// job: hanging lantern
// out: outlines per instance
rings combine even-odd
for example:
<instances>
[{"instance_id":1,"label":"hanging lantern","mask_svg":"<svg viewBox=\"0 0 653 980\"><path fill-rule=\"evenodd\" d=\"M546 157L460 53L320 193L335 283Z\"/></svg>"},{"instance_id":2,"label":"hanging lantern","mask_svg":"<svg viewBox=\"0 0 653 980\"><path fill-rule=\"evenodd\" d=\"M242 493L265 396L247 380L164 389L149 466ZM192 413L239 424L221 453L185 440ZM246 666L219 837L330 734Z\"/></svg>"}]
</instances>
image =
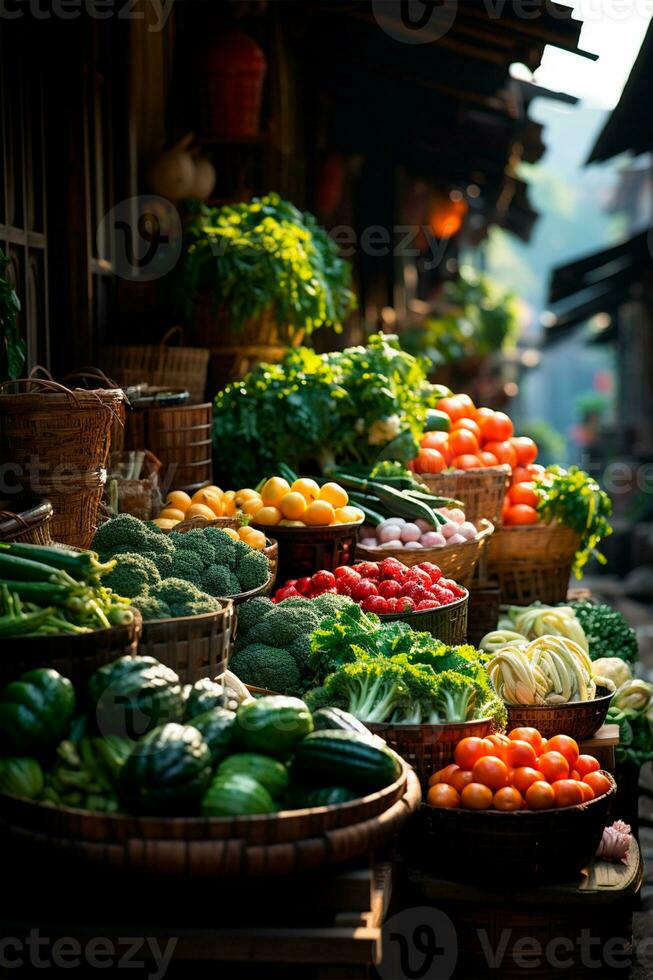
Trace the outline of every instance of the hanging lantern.
<instances>
[{"instance_id":1,"label":"hanging lantern","mask_svg":"<svg viewBox=\"0 0 653 980\"><path fill-rule=\"evenodd\" d=\"M199 61L200 75L199 83L200 122L204 139L239 139L256 137L259 132L263 84L267 67L267 62L264 52L256 41L240 30L230 30L219 35L205 50Z\"/></svg>"},{"instance_id":2,"label":"hanging lantern","mask_svg":"<svg viewBox=\"0 0 653 980\"><path fill-rule=\"evenodd\" d=\"M448 239L456 235L460 230L468 211L468 204L460 190L453 190L448 193L437 191L431 194L429 214L429 226L437 240Z\"/></svg>"}]
</instances>

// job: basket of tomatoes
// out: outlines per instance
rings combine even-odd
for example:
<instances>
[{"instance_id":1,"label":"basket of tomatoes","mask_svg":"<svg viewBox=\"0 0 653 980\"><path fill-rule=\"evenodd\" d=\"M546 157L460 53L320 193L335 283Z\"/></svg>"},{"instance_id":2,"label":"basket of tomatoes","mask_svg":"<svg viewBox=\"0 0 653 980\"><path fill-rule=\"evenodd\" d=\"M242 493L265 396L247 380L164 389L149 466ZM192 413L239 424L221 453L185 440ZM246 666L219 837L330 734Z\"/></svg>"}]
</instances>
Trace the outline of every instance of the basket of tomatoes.
<instances>
[{"instance_id":1,"label":"basket of tomatoes","mask_svg":"<svg viewBox=\"0 0 653 980\"><path fill-rule=\"evenodd\" d=\"M513 728L508 735L463 738L455 747L452 763L430 776L428 793L421 812L422 828L430 846L421 841L421 854L430 854L440 876L463 881L499 880L508 883L567 881L572 879L590 862L599 845L617 785L610 774L601 770L597 758L581 754L577 742L567 735L556 735L546 741L536 728Z\"/></svg>"}]
</instances>

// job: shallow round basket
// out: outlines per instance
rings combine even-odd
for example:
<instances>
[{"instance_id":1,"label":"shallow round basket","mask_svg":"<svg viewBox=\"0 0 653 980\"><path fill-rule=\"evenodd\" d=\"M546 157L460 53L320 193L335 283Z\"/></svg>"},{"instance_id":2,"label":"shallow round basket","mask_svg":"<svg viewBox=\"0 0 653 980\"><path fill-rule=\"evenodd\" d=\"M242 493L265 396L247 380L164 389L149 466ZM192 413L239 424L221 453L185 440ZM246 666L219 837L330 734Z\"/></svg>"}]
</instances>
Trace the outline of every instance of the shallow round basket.
<instances>
[{"instance_id":1,"label":"shallow round basket","mask_svg":"<svg viewBox=\"0 0 653 980\"><path fill-rule=\"evenodd\" d=\"M235 606L237 606L249 600L258 596L269 596L273 585L273 577L270 575L266 583L254 589L233 596L227 597L232 601Z\"/></svg>"},{"instance_id":2,"label":"shallow round basket","mask_svg":"<svg viewBox=\"0 0 653 980\"><path fill-rule=\"evenodd\" d=\"M321 569L333 571L340 565L349 565L353 563L361 521L356 523L325 526L303 527L288 527L277 525L273 528L274 537L278 544L278 563L277 578L280 582L311 575ZM272 529L252 521L252 525L267 533Z\"/></svg>"},{"instance_id":3,"label":"shallow round basket","mask_svg":"<svg viewBox=\"0 0 653 980\"><path fill-rule=\"evenodd\" d=\"M222 517L211 520L201 517L196 517L180 522L170 530L179 533L185 533L191 530L213 527L220 529L230 528L237 531L243 525L243 521L238 517ZM266 537L266 547L262 550L264 555L268 558L273 586L276 580L278 565L278 544L276 540Z\"/></svg>"},{"instance_id":4,"label":"shallow round basket","mask_svg":"<svg viewBox=\"0 0 653 980\"><path fill-rule=\"evenodd\" d=\"M134 622L129 625L96 630L86 633L70 633L55 635L9 637L2 641L7 648L0 657L0 686L15 680L27 671L42 667L54 669L71 681L79 693L85 691L88 680L96 670L122 656L136 654L143 625L140 613L134 609Z\"/></svg>"},{"instance_id":5,"label":"shallow round basket","mask_svg":"<svg viewBox=\"0 0 653 980\"><path fill-rule=\"evenodd\" d=\"M228 599L220 599L222 606L220 610L196 616L178 617L144 622L138 653L142 655L151 656L175 671L182 682L192 684L203 678L214 678L226 669L234 636L236 618L232 601Z\"/></svg>"},{"instance_id":6,"label":"shallow round basket","mask_svg":"<svg viewBox=\"0 0 653 980\"><path fill-rule=\"evenodd\" d=\"M37 850L41 859L58 858L69 864L80 864L134 875L141 873L187 879L202 877L260 877L305 872L350 861L386 845L420 804L421 792L417 776L406 766L398 780L384 789L345 804L234 818L157 818L99 814L65 807L54 807L9 796L0 797L0 832L16 846Z\"/></svg>"},{"instance_id":7,"label":"shallow round basket","mask_svg":"<svg viewBox=\"0 0 653 980\"><path fill-rule=\"evenodd\" d=\"M602 773L610 779L611 787L608 793L594 800L574 806L551 810L502 812L492 810L476 811L459 808L434 808L425 803L420 809L418 825L422 830L412 836L424 862L437 871L438 876L460 881L510 883L560 882L573 880L591 860L596 852L605 826L611 801L616 792L616 784L610 773Z\"/></svg>"},{"instance_id":8,"label":"shallow round basket","mask_svg":"<svg viewBox=\"0 0 653 980\"><path fill-rule=\"evenodd\" d=\"M356 560L382 561L385 557L395 557L408 567L424 562L432 562L440 567L444 576L452 579L464 586L468 584L472 577L482 551L494 529L493 523L484 519L479 522L480 529L475 540L456 545L447 546L439 548L408 549L402 548L367 548L358 543L356 547Z\"/></svg>"},{"instance_id":9,"label":"shallow round basket","mask_svg":"<svg viewBox=\"0 0 653 980\"><path fill-rule=\"evenodd\" d=\"M566 599L573 561L580 544L580 537L569 528L556 522L519 527L499 527L489 540L487 550L488 578L498 581L501 593L501 601L505 604L528 605L536 601L546 604L562 602Z\"/></svg>"},{"instance_id":10,"label":"shallow round basket","mask_svg":"<svg viewBox=\"0 0 653 980\"><path fill-rule=\"evenodd\" d=\"M457 724L401 724L397 725L365 723L370 731L380 736L409 764L413 766L423 787L426 788L430 775L453 762L454 748L461 739L472 736L483 738L494 730L493 722L488 718Z\"/></svg>"},{"instance_id":11,"label":"shallow round basket","mask_svg":"<svg viewBox=\"0 0 653 980\"><path fill-rule=\"evenodd\" d=\"M397 620L405 622L415 631L428 632L435 638L449 645L457 645L465 642L467 631L467 618L469 594L467 591L466 595L448 604L437 608L393 614L382 615L378 618L384 621L392 621Z\"/></svg>"},{"instance_id":12,"label":"shallow round basket","mask_svg":"<svg viewBox=\"0 0 653 980\"><path fill-rule=\"evenodd\" d=\"M549 738L557 734L564 734L572 737L579 742L592 738L604 722L614 694L603 687L597 687L597 697L590 701L573 702L552 706L547 705L541 706L506 705L508 713L508 729L519 727L533 727L538 729L544 738Z\"/></svg>"},{"instance_id":13,"label":"shallow round basket","mask_svg":"<svg viewBox=\"0 0 653 980\"><path fill-rule=\"evenodd\" d=\"M499 466L465 470L450 470L435 474L420 474L415 477L422 481L434 495L448 497L459 500L463 503L466 519L476 524L483 519L490 521L496 527L500 526L502 519L502 508L510 474L510 467L503 465Z\"/></svg>"},{"instance_id":14,"label":"shallow round basket","mask_svg":"<svg viewBox=\"0 0 653 980\"><path fill-rule=\"evenodd\" d=\"M29 506L25 503L21 510L15 510L4 507L0 511L0 541L7 542L11 541L39 545L48 545L52 543L49 527L53 517L53 506L48 500L42 500Z\"/></svg>"}]
</instances>

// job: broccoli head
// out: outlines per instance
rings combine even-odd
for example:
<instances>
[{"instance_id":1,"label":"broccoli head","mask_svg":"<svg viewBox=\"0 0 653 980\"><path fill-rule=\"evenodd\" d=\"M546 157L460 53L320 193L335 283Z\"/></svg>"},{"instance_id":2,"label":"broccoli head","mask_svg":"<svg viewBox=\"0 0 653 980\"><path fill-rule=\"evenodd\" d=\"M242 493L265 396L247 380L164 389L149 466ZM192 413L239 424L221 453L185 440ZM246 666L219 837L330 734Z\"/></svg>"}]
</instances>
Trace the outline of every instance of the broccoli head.
<instances>
[{"instance_id":1,"label":"broccoli head","mask_svg":"<svg viewBox=\"0 0 653 980\"><path fill-rule=\"evenodd\" d=\"M409 694L404 678L405 668L383 657L369 657L363 654L354 662L342 664L324 683L325 696L332 705L341 706L363 722L382 723L391 719L408 700Z\"/></svg>"},{"instance_id":2,"label":"broccoli head","mask_svg":"<svg viewBox=\"0 0 653 980\"><path fill-rule=\"evenodd\" d=\"M346 699L334 700L334 697L329 692L325 686L319 686L311 689L301 696L310 712L314 712L321 708L328 707L338 707L344 710L348 703Z\"/></svg>"},{"instance_id":3,"label":"broccoli head","mask_svg":"<svg viewBox=\"0 0 653 980\"><path fill-rule=\"evenodd\" d=\"M237 611L238 621L238 637L244 635L252 628L262 620L271 610L275 608L275 604L267 597L257 596L243 603L239 606Z\"/></svg>"},{"instance_id":4,"label":"broccoli head","mask_svg":"<svg viewBox=\"0 0 653 980\"><path fill-rule=\"evenodd\" d=\"M300 674L294 659L288 652L260 643L256 643L248 646L233 655L229 662L229 670L238 676L243 683L291 695L301 694Z\"/></svg>"},{"instance_id":5,"label":"broccoli head","mask_svg":"<svg viewBox=\"0 0 653 980\"><path fill-rule=\"evenodd\" d=\"M163 580L160 586L149 591L156 599L161 600L169 606L172 616L177 617L192 615L197 615L203 612L215 611L220 608L220 604L210 596L200 590L193 584L184 580L176 578L169 578Z\"/></svg>"},{"instance_id":6,"label":"broccoli head","mask_svg":"<svg viewBox=\"0 0 653 980\"><path fill-rule=\"evenodd\" d=\"M161 577L155 565L148 559L139 554L133 553L122 553L116 556L116 566L103 578L103 584L109 588L116 594L130 599L145 591L150 587L157 587L161 582Z\"/></svg>"},{"instance_id":7,"label":"broccoli head","mask_svg":"<svg viewBox=\"0 0 653 980\"><path fill-rule=\"evenodd\" d=\"M175 552L171 550L172 551L159 554L153 551L142 552L143 557L148 558L156 567L162 579L170 577L172 570L172 563Z\"/></svg>"},{"instance_id":8,"label":"broccoli head","mask_svg":"<svg viewBox=\"0 0 653 980\"><path fill-rule=\"evenodd\" d=\"M168 536L155 526L142 521L128 514L119 514L99 527L93 538L92 547L105 560L113 555L119 547L122 551L126 545L129 551L142 554L151 552L162 555L166 554L171 555L174 547Z\"/></svg>"},{"instance_id":9,"label":"broccoli head","mask_svg":"<svg viewBox=\"0 0 653 980\"><path fill-rule=\"evenodd\" d=\"M243 542L235 542L231 536L224 531L226 530L216 527L204 529L203 533L213 549L213 557L212 562L219 565L224 565L233 571L236 567L237 559L236 546Z\"/></svg>"},{"instance_id":10,"label":"broccoli head","mask_svg":"<svg viewBox=\"0 0 653 980\"><path fill-rule=\"evenodd\" d=\"M209 538L207 538L207 529L195 528L185 533L171 532L170 537L176 551L187 551L194 554L200 563L202 568L208 567L215 559L214 549Z\"/></svg>"},{"instance_id":11,"label":"broccoli head","mask_svg":"<svg viewBox=\"0 0 653 980\"><path fill-rule=\"evenodd\" d=\"M224 565L211 564L204 572L201 578L200 584L203 590L211 595L226 597L236 595L243 591L239 581L234 572Z\"/></svg>"},{"instance_id":12,"label":"broccoli head","mask_svg":"<svg viewBox=\"0 0 653 980\"><path fill-rule=\"evenodd\" d=\"M306 609L292 608L287 608L285 603L279 603L275 605L272 611L265 616L264 620L255 625L247 634L248 641L266 643L282 648L287 648L298 638L310 633L317 625L320 619L312 608L309 600Z\"/></svg>"},{"instance_id":13,"label":"broccoli head","mask_svg":"<svg viewBox=\"0 0 653 980\"><path fill-rule=\"evenodd\" d=\"M168 618L172 616L171 610L167 603L159 599L147 591L133 598L132 605L137 608L140 612L144 621L149 621Z\"/></svg>"},{"instance_id":14,"label":"broccoli head","mask_svg":"<svg viewBox=\"0 0 653 980\"><path fill-rule=\"evenodd\" d=\"M183 579L192 583L200 588L204 564L199 554L195 551L187 549L177 549L174 554L171 562L170 577Z\"/></svg>"},{"instance_id":15,"label":"broccoli head","mask_svg":"<svg viewBox=\"0 0 653 980\"><path fill-rule=\"evenodd\" d=\"M263 553L248 546L248 552L243 558L238 561L236 568L236 574L241 586L241 591L246 592L263 585L267 582L270 574L270 568L268 559Z\"/></svg>"},{"instance_id":16,"label":"broccoli head","mask_svg":"<svg viewBox=\"0 0 653 980\"><path fill-rule=\"evenodd\" d=\"M310 601L321 617L334 616L338 612L348 606L353 604L353 600L349 596L325 592ZM288 602L293 600L284 600Z\"/></svg>"},{"instance_id":17,"label":"broccoli head","mask_svg":"<svg viewBox=\"0 0 653 980\"><path fill-rule=\"evenodd\" d=\"M236 566L247 556L252 549L246 542L240 540L236 542L233 542L234 552L234 560Z\"/></svg>"},{"instance_id":18,"label":"broccoli head","mask_svg":"<svg viewBox=\"0 0 653 980\"><path fill-rule=\"evenodd\" d=\"M311 633L307 632L295 639L287 648L288 652L292 655L297 665L303 679L312 677L312 669L310 665L311 641Z\"/></svg>"}]
</instances>

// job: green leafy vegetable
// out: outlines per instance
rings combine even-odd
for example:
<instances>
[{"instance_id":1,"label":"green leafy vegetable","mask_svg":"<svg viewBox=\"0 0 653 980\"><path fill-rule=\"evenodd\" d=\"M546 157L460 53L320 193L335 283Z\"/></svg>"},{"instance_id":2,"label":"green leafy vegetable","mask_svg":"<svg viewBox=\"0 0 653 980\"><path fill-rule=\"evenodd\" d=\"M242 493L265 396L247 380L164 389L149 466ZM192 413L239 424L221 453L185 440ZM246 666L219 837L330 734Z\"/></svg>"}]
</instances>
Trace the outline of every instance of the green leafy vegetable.
<instances>
[{"instance_id":1,"label":"green leafy vegetable","mask_svg":"<svg viewBox=\"0 0 653 980\"><path fill-rule=\"evenodd\" d=\"M586 563L592 555L603 565L607 559L597 550L601 540L613 532L608 520L612 512L612 504L609 497L589 474L574 465L567 471L558 466L551 466L536 482L536 491L539 497L538 512L545 522L557 521L573 530L580 536L581 544L576 554L573 569L575 575L579 578Z\"/></svg>"},{"instance_id":2,"label":"green leafy vegetable","mask_svg":"<svg viewBox=\"0 0 653 980\"><path fill-rule=\"evenodd\" d=\"M603 658L617 657L630 664L635 663L638 658L638 648L636 634L626 621L620 612L607 605L584 601L570 603L586 635L589 646L589 655L592 660Z\"/></svg>"},{"instance_id":3,"label":"green leafy vegetable","mask_svg":"<svg viewBox=\"0 0 653 980\"><path fill-rule=\"evenodd\" d=\"M16 293L5 274L10 262L9 258L0 250L0 323L3 349L0 367L0 380L5 380L19 378L23 372L26 358L26 344L21 334L16 315L21 311L21 305Z\"/></svg>"}]
</instances>

